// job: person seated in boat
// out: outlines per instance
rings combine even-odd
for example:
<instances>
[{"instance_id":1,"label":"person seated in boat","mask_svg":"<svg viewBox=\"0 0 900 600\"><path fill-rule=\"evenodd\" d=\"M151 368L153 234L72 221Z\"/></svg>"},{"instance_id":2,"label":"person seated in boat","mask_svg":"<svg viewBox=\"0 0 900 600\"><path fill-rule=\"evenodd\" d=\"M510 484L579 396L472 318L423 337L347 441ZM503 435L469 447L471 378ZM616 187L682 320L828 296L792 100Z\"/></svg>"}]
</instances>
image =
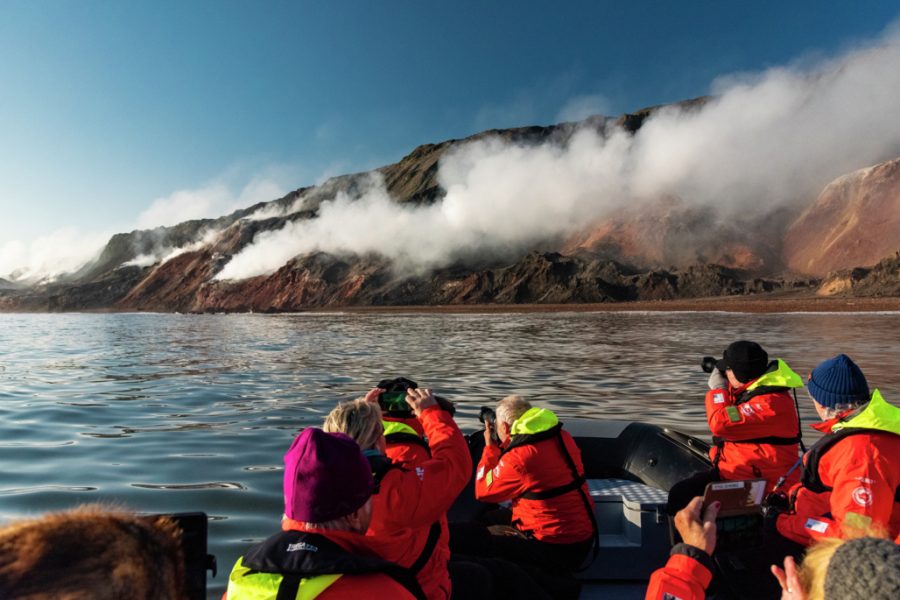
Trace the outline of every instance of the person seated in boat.
<instances>
[{"instance_id":1,"label":"person seated in boat","mask_svg":"<svg viewBox=\"0 0 900 600\"><path fill-rule=\"evenodd\" d=\"M284 458L284 499L285 509L281 532L252 547L239 558L230 574L225 599L230 600L314 597L321 600L370 597L383 598L425 598L413 572L383 558L384 544L391 541L365 536L372 517L372 495L376 486L369 464L355 441L344 433L329 433L317 428L307 428L296 437ZM403 543L402 538L392 544Z\"/></svg>"},{"instance_id":2,"label":"person seated in boat","mask_svg":"<svg viewBox=\"0 0 900 600\"><path fill-rule=\"evenodd\" d=\"M861 369L846 355L841 354L818 364L809 376L806 389L822 422L813 427L825 434L803 457L801 481L792 488L787 496L793 500L791 508L777 516L775 523L779 534L792 541L805 546L817 539L842 536L848 531L879 529L895 540L900 533L900 409L886 402L878 390L870 393L868 383Z\"/></svg>"},{"instance_id":3,"label":"person seated in boat","mask_svg":"<svg viewBox=\"0 0 900 600\"><path fill-rule=\"evenodd\" d=\"M325 430L346 433L356 440L366 455L376 482L376 492L373 497L373 516L368 531L369 536L387 536L405 533L408 539L387 552L386 556L404 566L415 567L418 571L418 578L428 598L446 598L450 596L452 585L447 565L450 555L446 512L472 476L472 463L466 440L450 414L439 407L431 390L410 387L406 392L406 401L419 421L428 441L430 457L408 470L385 457L386 443L383 433L382 414L379 405L364 398L342 403L329 414L324 425Z\"/></svg>"},{"instance_id":4,"label":"person seated in boat","mask_svg":"<svg viewBox=\"0 0 900 600\"><path fill-rule=\"evenodd\" d=\"M768 492L773 490L781 477L786 475L788 486L796 481L800 475L792 470L800 454L800 420L792 390L803 386L802 379L781 359L769 361L767 352L757 343L743 340L729 344L707 381L709 389L705 399L706 413L714 444L710 451L712 469L698 473L672 486L669 493L668 510L670 515L677 513L695 496L702 495L707 484L714 481L727 480L766 479Z\"/></svg>"},{"instance_id":5,"label":"person seated in boat","mask_svg":"<svg viewBox=\"0 0 900 600\"><path fill-rule=\"evenodd\" d=\"M141 600L186 600L184 563L178 526L168 517L146 518L128 512L99 505L86 505L75 509L11 523L0 529L0 598L28 598L34 600L65 598L72 600L112 600L122 598Z\"/></svg>"},{"instance_id":6,"label":"person seated in boat","mask_svg":"<svg viewBox=\"0 0 900 600\"><path fill-rule=\"evenodd\" d=\"M405 401L406 390L418 388L417 382L403 377L392 379L382 379L366 396L366 401L378 403L382 410L385 442L386 442L385 455L394 462L408 468L414 468L431 457L430 451L421 422L413 413ZM455 414L455 407L453 403L439 396L435 396L435 400L440 408L449 413L452 418Z\"/></svg>"},{"instance_id":7,"label":"person seated in boat","mask_svg":"<svg viewBox=\"0 0 900 600\"><path fill-rule=\"evenodd\" d=\"M563 429L555 414L547 409L534 407L521 396L513 395L500 400L496 408L496 434L500 441L498 446L491 424L486 421L484 450L476 470L475 493L477 499L489 503L511 502L510 527L491 527L490 545L492 553L522 564L534 565L553 572L570 573L581 566L590 553L597 534L592 502L585 479L580 450L569 433Z\"/></svg>"}]
</instances>

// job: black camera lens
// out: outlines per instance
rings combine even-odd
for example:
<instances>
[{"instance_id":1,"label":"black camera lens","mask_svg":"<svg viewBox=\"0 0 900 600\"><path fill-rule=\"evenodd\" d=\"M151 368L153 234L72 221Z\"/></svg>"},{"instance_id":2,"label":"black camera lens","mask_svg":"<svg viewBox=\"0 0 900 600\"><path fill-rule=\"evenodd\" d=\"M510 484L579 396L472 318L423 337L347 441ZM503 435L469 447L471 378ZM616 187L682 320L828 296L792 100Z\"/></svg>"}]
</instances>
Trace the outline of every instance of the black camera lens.
<instances>
[{"instance_id":1,"label":"black camera lens","mask_svg":"<svg viewBox=\"0 0 900 600\"><path fill-rule=\"evenodd\" d=\"M717 368L717 364L718 360L714 357L710 356L703 356L701 363L701 367L703 371L707 373L711 373Z\"/></svg>"}]
</instances>

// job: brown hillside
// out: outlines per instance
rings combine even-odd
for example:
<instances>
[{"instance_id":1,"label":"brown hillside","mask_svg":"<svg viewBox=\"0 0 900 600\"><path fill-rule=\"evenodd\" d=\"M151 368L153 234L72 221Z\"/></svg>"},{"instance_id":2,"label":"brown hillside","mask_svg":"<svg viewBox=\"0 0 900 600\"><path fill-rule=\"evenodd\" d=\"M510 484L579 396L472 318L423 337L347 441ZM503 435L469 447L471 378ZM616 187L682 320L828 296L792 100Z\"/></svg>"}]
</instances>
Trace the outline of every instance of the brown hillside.
<instances>
[{"instance_id":1,"label":"brown hillside","mask_svg":"<svg viewBox=\"0 0 900 600\"><path fill-rule=\"evenodd\" d=\"M900 158L839 177L827 186L812 205L794 222L787 232L784 241L784 258L788 267L800 273L822 276L831 272L861 266L872 265L900 249Z\"/></svg>"}]
</instances>

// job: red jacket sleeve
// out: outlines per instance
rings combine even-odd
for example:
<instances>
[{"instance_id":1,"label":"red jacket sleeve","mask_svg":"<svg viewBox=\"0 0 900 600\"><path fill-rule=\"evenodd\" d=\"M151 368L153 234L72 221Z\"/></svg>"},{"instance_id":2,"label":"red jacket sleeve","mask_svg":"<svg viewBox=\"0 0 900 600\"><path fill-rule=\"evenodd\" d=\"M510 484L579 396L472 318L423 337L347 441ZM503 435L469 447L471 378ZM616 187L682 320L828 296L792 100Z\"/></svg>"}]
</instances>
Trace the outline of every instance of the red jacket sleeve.
<instances>
[{"instance_id":1,"label":"red jacket sleeve","mask_svg":"<svg viewBox=\"0 0 900 600\"><path fill-rule=\"evenodd\" d=\"M740 405L735 405L735 399L729 390L717 389L708 391L705 401L708 423L713 436L720 437L728 441L738 441L780 434L774 427L789 429L785 433L796 433L791 430L796 429L795 409L792 399L787 394L768 394L762 395ZM786 416L792 417L789 421L785 421Z\"/></svg>"},{"instance_id":2,"label":"red jacket sleeve","mask_svg":"<svg viewBox=\"0 0 900 600\"><path fill-rule=\"evenodd\" d=\"M672 553L666 565L652 574L644 600L668 600L672 598L677 598L681 600L704 600L706 590L712 578L712 560L706 553L699 549L685 544L678 544L672 549Z\"/></svg>"},{"instance_id":3,"label":"red jacket sleeve","mask_svg":"<svg viewBox=\"0 0 900 600\"><path fill-rule=\"evenodd\" d=\"M501 455L502 451L499 447L492 445L487 445L484 450L476 472L475 487L475 495L478 500L491 503L498 503L513 499L528 491L533 483L524 471L519 461L511 454Z\"/></svg>"},{"instance_id":4,"label":"red jacket sleeve","mask_svg":"<svg viewBox=\"0 0 900 600\"><path fill-rule=\"evenodd\" d=\"M888 457L878 455L868 436L862 435L841 440L824 455L819 465L819 471L822 482L832 487L831 493L815 494L803 488L797 494L794 513L780 516L777 523L778 529L784 536L801 543L807 543L829 537L840 537L849 531L877 534L888 531L894 505L895 487L885 463Z\"/></svg>"},{"instance_id":5,"label":"red jacket sleeve","mask_svg":"<svg viewBox=\"0 0 900 600\"><path fill-rule=\"evenodd\" d=\"M373 517L373 525L378 529L391 530L406 527L414 528L432 524L445 513L468 482L472 471L472 462L466 440L450 414L436 406L424 411L420 417L433 457L409 471L392 470L387 473L383 482L381 493L387 494L386 505L388 513Z\"/></svg>"}]
</instances>

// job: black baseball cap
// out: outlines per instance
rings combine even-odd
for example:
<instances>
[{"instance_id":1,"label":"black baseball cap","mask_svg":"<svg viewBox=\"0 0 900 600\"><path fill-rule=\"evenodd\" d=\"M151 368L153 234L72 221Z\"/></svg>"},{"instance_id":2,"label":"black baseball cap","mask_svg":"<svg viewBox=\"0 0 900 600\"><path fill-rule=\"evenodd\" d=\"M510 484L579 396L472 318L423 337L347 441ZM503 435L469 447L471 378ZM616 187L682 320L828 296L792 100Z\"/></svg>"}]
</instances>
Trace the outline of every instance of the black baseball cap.
<instances>
[{"instance_id":1,"label":"black baseball cap","mask_svg":"<svg viewBox=\"0 0 900 600\"><path fill-rule=\"evenodd\" d=\"M742 340L730 344L723 353L723 358L717 361L717 369L724 371L730 368L739 381L746 382L759 377L765 372L768 365L768 353L758 344L751 341Z\"/></svg>"}]
</instances>

